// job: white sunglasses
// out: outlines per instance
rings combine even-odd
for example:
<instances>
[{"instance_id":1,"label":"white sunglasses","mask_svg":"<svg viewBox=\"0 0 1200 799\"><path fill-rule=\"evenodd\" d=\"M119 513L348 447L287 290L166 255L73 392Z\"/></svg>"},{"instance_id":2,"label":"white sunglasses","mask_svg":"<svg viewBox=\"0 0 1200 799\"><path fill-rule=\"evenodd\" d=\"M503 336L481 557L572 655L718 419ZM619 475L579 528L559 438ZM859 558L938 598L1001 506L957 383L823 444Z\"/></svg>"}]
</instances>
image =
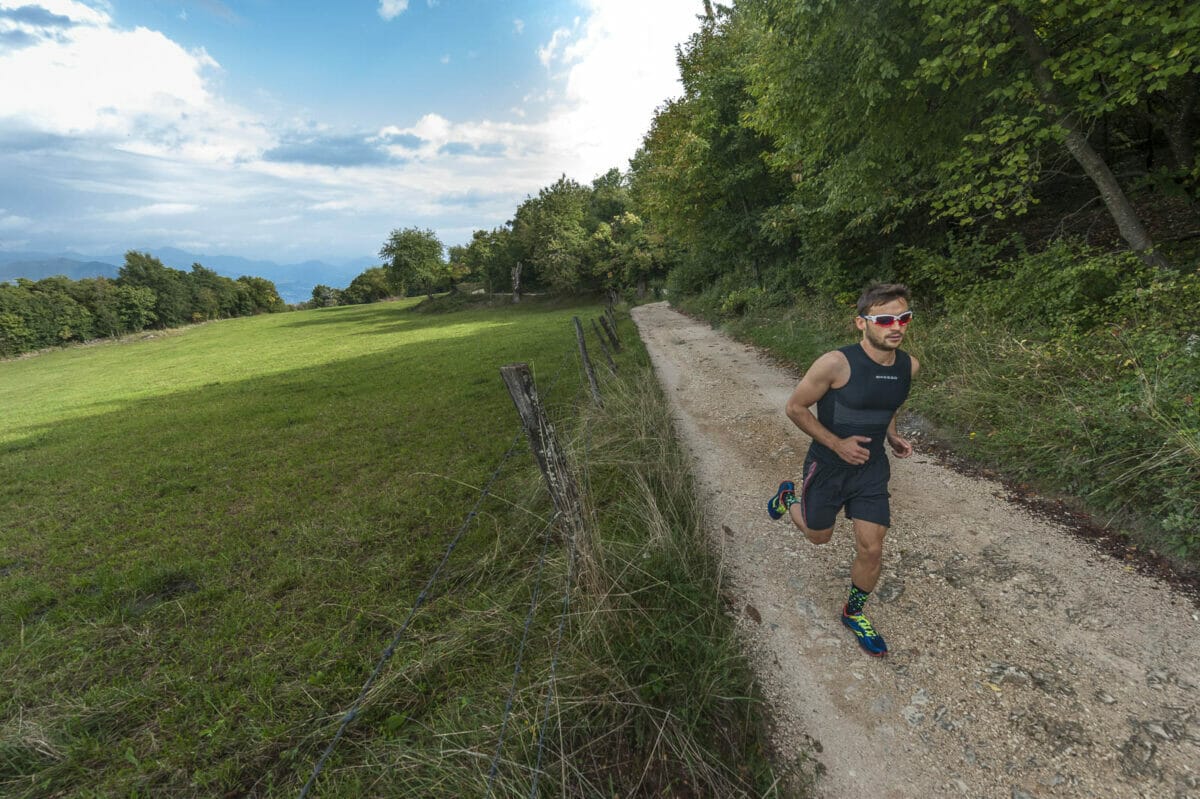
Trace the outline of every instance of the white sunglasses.
<instances>
[{"instance_id":1,"label":"white sunglasses","mask_svg":"<svg viewBox=\"0 0 1200 799\"><path fill-rule=\"evenodd\" d=\"M882 314L874 315L860 314L861 317L880 326L889 327L898 321L901 327L906 326L911 320L913 316L913 311L906 311L898 315L890 314Z\"/></svg>"}]
</instances>

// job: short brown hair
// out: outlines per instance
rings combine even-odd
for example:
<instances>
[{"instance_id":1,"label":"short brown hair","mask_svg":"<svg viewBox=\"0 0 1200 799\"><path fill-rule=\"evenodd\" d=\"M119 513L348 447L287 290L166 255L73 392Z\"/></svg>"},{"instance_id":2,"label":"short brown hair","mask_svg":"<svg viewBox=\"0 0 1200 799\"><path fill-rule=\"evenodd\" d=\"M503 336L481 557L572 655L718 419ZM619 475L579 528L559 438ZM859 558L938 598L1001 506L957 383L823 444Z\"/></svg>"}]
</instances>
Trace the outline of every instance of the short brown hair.
<instances>
[{"instance_id":1,"label":"short brown hair","mask_svg":"<svg viewBox=\"0 0 1200 799\"><path fill-rule=\"evenodd\" d=\"M867 313L872 307L890 302L897 299L909 300L909 290L906 284L892 283L888 284L882 283L872 283L866 287L857 302L857 311L860 316Z\"/></svg>"}]
</instances>

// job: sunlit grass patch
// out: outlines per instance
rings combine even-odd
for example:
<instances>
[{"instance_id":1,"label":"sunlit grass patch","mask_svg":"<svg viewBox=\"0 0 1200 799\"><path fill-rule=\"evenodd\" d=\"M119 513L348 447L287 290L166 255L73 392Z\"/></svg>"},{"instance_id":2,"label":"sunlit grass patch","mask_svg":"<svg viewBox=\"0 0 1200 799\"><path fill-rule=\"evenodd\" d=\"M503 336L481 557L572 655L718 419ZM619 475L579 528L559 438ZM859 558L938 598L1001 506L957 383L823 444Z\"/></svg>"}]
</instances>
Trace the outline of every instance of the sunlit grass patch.
<instances>
[{"instance_id":1,"label":"sunlit grass patch","mask_svg":"<svg viewBox=\"0 0 1200 799\"><path fill-rule=\"evenodd\" d=\"M565 436L577 436L580 387L571 315L599 314L597 307L528 303L519 308L465 309L450 315L415 314L394 303L225 321L142 342L63 350L0 364L0 690L0 793L16 796L294 796L412 607L519 428L497 368L507 362L528 361ZM522 439L482 505L317 784L319 796L481 795L497 738L550 504ZM660 781L693 767L737 785L750 782L705 758L739 759L738 749L695 755L693 715L719 722L730 711L745 721L748 707L705 698L671 745L691 758L667 757L642 733L685 671L655 654L673 651L668 628L691 626L710 631L681 650L692 665L707 651L720 655L711 673L741 680L719 696L747 696L742 666L723 667L731 641L708 596L704 626L657 616L649 650L636 632L645 609L605 612L599 630L569 618L552 718L547 796L566 784L598 787L633 759ZM551 546L544 568L546 583L516 700L512 743L504 750L502 792L526 794L535 725L541 714L568 560L563 546ZM591 503L608 507L626 486L605 478ZM707 589L653 577L651 584L688 596ZM622 744L597 758L586 743L600 735ZM634 691L606 710L611 684ZM644 353L631 348L624 367L645 369ZM643 671L651 668L656 692L642 696ZM607 624L623 630L613 654ZM637 541L637 525L619 531Z\"/></svg>"}]
</instances>

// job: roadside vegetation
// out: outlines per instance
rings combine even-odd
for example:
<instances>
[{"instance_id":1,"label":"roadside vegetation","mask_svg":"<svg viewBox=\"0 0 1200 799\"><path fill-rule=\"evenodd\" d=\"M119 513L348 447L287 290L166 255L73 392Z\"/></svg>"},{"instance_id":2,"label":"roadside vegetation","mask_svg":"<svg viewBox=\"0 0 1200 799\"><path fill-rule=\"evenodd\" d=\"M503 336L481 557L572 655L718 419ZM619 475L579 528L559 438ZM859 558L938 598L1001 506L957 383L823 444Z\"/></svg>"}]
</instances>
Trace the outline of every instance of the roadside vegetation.
<instances>
[{"instance_id":1,"label":"roadside vegetation","mask_svg":"<svg viewBox=\"0 0 1200 799\"><path fill-rule=\"evenodd\" d=\"M581 384L570 316L598 315L598 307L567 299L419 314L405 301L222 321L141 340L65 349L0 364L0 792L7 796L296 796L437 567L456 531L466 530L314 784L310 796L529 796L536 777L539 795L771 796L777 775L764 752L764 714L719 598L717 564L706 548L686 462L671 438L667 412L627 321L619 377L604 380L605 409L591 408ZM552 510L498 373L499 364L528 361L579 473L598 544L588 580L574 573L568 595L568 546L543 538ZM513 440L519 441L470 525L463 523ZM540 597L523 637L533 595Z\"/></svg>"},{"instance_id":2,"label":"roadside vegetation","mask_svg":"<svg viewBox=\"0 0 1200 799\"><path fill-rule=\"evenodd\" d=\"M666 283L672 301L806 366L825 348L850 341L854 299L869 281L909 283L916 312L909 339L925 366L910 402L961 453L1092 511L1097 520L1183 565L1200 566L1200 163L1200 5L1184 2L913 0L805 5L778 0L739 0L728 5L708 4L701 29L680 51L683 95L660 108L629 175L633 209L672 255Z\"/></svg>"}]
</instances>

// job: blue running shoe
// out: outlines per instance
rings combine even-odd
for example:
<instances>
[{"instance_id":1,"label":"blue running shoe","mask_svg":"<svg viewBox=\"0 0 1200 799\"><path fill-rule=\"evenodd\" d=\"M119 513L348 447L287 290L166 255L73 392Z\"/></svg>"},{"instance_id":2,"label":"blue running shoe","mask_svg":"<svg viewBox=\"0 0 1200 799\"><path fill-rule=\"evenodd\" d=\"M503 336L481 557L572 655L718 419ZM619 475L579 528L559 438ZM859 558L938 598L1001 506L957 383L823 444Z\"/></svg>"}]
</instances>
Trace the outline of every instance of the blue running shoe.
<instances>
[{"instance_id":1,"label":"blue running shoe","mask_svg":"<svg viewBox=\"0 0 1200 799\"><path fill-rule=\"evenodd\" d=\"M874 629L870 621L862 613L847 615L845 607L841 616L842 623L856 635L858 642L864 651L871 656L880 657L886 655L888 651L885 641Z\"/></svg>"},{"instance_id":2,"label":"blue running shoe","mask_svg":"<svg viewBox=\"0 0 1200 799\"><path fill-rule=\"evenodd\" d=\"M788 505L785 500L788 494L794 495L794 483L790 481L782 481L775 495L770 498L767 503L767 508L769 516L774 520L778 520L784 517L788 511Z\"/></svg>"}]
</instances>

